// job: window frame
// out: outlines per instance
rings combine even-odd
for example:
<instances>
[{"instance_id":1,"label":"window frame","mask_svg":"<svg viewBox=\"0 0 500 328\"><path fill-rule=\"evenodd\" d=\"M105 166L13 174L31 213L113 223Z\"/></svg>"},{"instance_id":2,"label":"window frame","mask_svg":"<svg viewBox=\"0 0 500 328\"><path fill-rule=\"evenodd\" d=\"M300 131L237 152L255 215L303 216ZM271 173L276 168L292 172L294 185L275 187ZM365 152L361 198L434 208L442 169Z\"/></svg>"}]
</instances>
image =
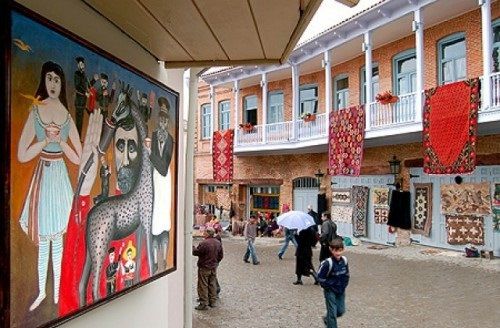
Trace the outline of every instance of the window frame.
<instances>
[{"instance_id":1,"label":"window frame","mask_svg":"<svg viewBox=\"0 0 500 328\"><path fill-rule=\"evenodd\" d=\"M492 71L493 73L497 73L500 72L500 41L496 42L494 42L495 39L494 30L496 27L500 27L500 18L498 18L492 21L492 49L491 47L492 53ZM495 47L496 46L497 48L499 53L498 56L498 66L497 64L498 69L495 70L495 61L493 55Z\"/></svg>"},{"instance_id":2,"label":"window frame","mask_svg":"<svg viewBox=\"0 0 500 328\"><path fill-rule=\"evenodd\" d=\"M333 79L334 95L334 100L333 98L334 103L333 106L334 110L338 110L343 108L347 108L349 105L350 90L349 85L349 76L347 73L343 73L338 75ZM345 90L347 90L347 99L346 103L344 107L340 107L338 104L338 96L340 92L345 92ZM346 89L338 90L337 87L337 82L346 78L347 78L348 87Z\"/></svg>"},{"instance_id":3,"label":"window frame","mask_svg":"<svg viewBox=\"0 0 500 328\"><path fill-rule=\"evenodd\" d=\"M438 61L437 65L438 77L438 85L443 85L444 84L443 80L444 76L442 68L443 62L443 56L442 52L444 46L451 43L455 43L458 39L463 39L465 47L464 57L465 61L465 74L464 79L468 78L467 77L467 41L465 32L458 32L451 34L440 39L437 43L437 57ZM453 75L454 79L447 83L452 83L460 80L456 78L455 66L454 68ZM454 64L458 57L450 59Z\"/></svg>"},{"instance_id":4,"label":"window frame","mask_svg":"<svg viewBox=\"0 0 500 328\"><path fill-rule=\"evenodd\" d=\"M399 73L398 68L400 62L409 59L414 58L416 59L416 48L412 48L401 52L395 55L392 60L393 70L392 78L393 80L393 90L395 95L402 95L399 89L399 85L398 81L401 76L407 75L411 79L411 73ZM417 71L415 65L415 73L414 71L415 77ZM417 90L408 92L413 94ZM409 88L411 90L411 81L410 83Z\"/></svg>"},{"instance_id":5,"label":"window frame","mask_svg":"<svg viewBox=\"0 0 500 328\"><path fill-rule=\"evenodd\" d=\"M375 99L376 95L373 88L373 84L378 83L380 88L380 74L379 63L377 62L372 62L372 98L373 98L369 103L375 102ZM365 66L362 66L360 70L360 103L362 104L366 104L366 91L365 86L366 82L365 71ZM377 69L377 73L378 79L376 82L373 81L373 70L374 70Z\"/></svg>"},{"instance_id":6,"label":"window frame","mask_svg":"<svg viewBox=\"0 0 500 328\"><path fill-rule=\"evenodd\" d=\"M243 123L252 123L253 125L257 125L258 119L258 96L255 94L249 94L242 98L242 102L243 104L242 108L243 112ZM254 107L246 108L247 104L246 100L252 97L255 97L256 101L256 106ZM247 111L251 111L249 110L255 110L255 122L249 122Z\"/></svg>"},{"instance_id":7,"label":"window frame","mask_svg":"<svg viewBox=\"0 0 500 328\"><path fill-rule=\"evenodd\" d=\"M268 92L268 96L267 107L268 105L267 112L267 124L281 123L284 122L284 94L283 90L274 90ZM282 111L278 114L274 114L279 118L276 122L270 122L271 113L271 109L276 107L278 106L281 108L278 110ZM281 93L282 100L281 104L273 106L271 102L271 97L276 95L280 95Z\"/></svg>"},{"instance_id":8,"label":"window frame","mask_svg":"<svg viewBox=\"0 0 500 328\"><path fill-rule=\"evenodd\" d=\"M317 114L318 110L319 88L317 83L312 83L310 84L304 84L299 86L299 111L298 115L299 117L304 114L303 108L303 104L307 102L314 101L314 108L312 114ZM301 91L306 90L308 89L316 89L316 95L314 99L313 98L309 99L303 100L301 96Z\"/></svg>"},{"instance_id":9,"label":"window frame","mask_svg":"<svg viewBox=\"0 0 500 328\"><path fill-rule=\"evenodd\" d=\"M201 104L200 109L201 120L200 124L201 134L201 140L206 140L211 138L212 132L212 114L211 103L203 103L205 104ZM209 129L207 130L208 135L205 135L205 128ZM208 108L208 113L203 111Z\"/></svg>"},{"instance_id":10,"label":"window frame","mask_svg":"<svg viewBox=\"0 0 500 328\"><path fill-rule=\"evenodd\" d=\"M230 120L231 104L229 99L227 99L219 101L218 105L219 123L219 130L222 131L226 130L230 128ZM222 106L227 104L227 110L223 111L223 110Z\"/></svg>"}]
</instances>

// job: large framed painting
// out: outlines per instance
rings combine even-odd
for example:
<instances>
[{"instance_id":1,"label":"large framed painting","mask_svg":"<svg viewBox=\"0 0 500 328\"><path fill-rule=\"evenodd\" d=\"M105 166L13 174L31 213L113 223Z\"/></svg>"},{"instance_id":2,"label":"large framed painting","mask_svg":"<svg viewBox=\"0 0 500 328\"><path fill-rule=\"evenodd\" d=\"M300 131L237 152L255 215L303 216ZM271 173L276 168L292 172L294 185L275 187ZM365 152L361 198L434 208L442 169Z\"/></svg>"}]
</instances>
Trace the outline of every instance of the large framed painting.
<instances>
[{"instance_id":1,"label":"large framed painting","mask_svg":"<svg viewBox=\"0 0 500 328\"><path fill-rule=\"evenodd\" d=\"M6 104L2 119L2 144L8 163L2 166L2 177L7 187L2 199L3 225L6 244L2 244L2 304L6 327L38 327L58 324L176 270L176 232L179 94L133 67L133 63L125 63L73 34L14 3L7 14L6 59L2 66L6 71Z\"/></svg>"}]
</instances>

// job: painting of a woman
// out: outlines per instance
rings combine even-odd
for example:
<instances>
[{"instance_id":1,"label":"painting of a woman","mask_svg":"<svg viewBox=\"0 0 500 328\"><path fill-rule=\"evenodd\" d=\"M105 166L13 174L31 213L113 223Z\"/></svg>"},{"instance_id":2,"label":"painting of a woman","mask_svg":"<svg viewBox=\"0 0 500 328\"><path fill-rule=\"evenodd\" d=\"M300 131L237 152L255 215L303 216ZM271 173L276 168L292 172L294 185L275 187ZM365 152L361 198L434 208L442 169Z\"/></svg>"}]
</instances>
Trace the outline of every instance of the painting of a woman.
<instances>
[{"instance_id":1,"label":"painting of a woman","mask_svg":"<svg viewBox=\"0 0 500 328\"><path fill-rule=\"evenodd\" d=\"M37 158L38 162L32 176L28 192L25 199L20 219L21 228L38 248L38 278L39 294L28 310L33 311L46 298L46 288L49 254L52 254L54 296L54 303L58 304L63 246L63 235L66 231L73 197L73 192L64 158L74 164L79 165L82 151L79 134L73 121L67 109L66 88L66 82L63 70L57 63L47 61L42 65L39 84L28 118L24 125L19 141L17 157L20 163L25 163Z\"/></svg>"}]
</instances>

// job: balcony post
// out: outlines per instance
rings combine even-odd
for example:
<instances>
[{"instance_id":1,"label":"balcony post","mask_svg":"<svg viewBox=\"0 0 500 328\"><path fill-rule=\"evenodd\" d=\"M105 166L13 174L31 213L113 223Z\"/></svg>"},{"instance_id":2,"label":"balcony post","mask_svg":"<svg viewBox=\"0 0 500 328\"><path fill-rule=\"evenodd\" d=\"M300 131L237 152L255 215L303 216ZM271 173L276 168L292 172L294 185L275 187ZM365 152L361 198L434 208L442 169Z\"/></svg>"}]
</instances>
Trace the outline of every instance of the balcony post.
<instances>
[{"instance_id":1,"label":"balcony post","mask_svg":"<svg viewBox=\"0 0 500 328\"><path fill-rule=\"evenodd\" d=\"M372 74L373 76L372 67L372 44L371 31L365 31L364 36L363 50L365 53L365 82L366 80L365 89L365 118L366 128L365 126L366 131L369 131L371 127L370 116L370 104L372 100Z\"/></svg>"},{"instance_id":2,"label":"balcony post","mask_svg":"<svg viewBox=\"0 0 500 328\"><path fill-rule=\"evenodd\" d=\"M262 95L262 142L265 143L267 142L267 133L266 129L267 123L267 108L268 94L267 77L266 73L262 73L261 81Z\"/></svg>"},{"instance_id":3,"label":"balcony post","mask_svg":"<svg viewBox=\"0 0 500 328\"><path fill-rule=\"evenodd\" d=\"M294 140L296 135L297 122L296 123L300 105L300 86L299 88L300 79L299 66L296 64L292 64L292 122L291 139Z\"/></svg>"},{"instance_id":4,"label":"balcony post","mask_svg":"<svg viewBox=\"0 0 500 328\"><path fill-rule=\"evenodd\" d=\"M237 136L238 132L239 120L239 80L235 80L233 85L234 99L234 129L235 133L234 133L236 142L238 140Z\"/></svg>"},{"instance_id":5,"label":"balcony post","mask_svg":"<svg viewBox=\"0 0 500 328\"><path fill-rule=\"evenodd\" d=\"M421 9L420 8L414 11L414 16L413 29L415 34L416 46L416 80L415 111L415 115L414 122L422 122L423 101L424 79L424 26Z\"/></svg>"},{"instance_id":6,"label":"balcony post","mask_svg":"<svg viewBox=\"0 0 500 328\"><path fill-rule=\"evenodd\" d=\"M482 91L481 99L482 109L487 109L491 107L491 93L492 87L491 83L492 63L492 34L491 11L491 0L480 0L479 3L481 6L482 30L482 43L483 65L483 72Z\"/></svg>"},{"instance_id":7,"label":"balcony post","mask_svg":"<svg viewBox=\"0 0 500 328\"><path fill-rule=\"evenodd\" d=\"M210 85L210 90L211 110L211 122L210 141L210 152L212 155L213 149L213 134L215 130L215 115L216 111L215 108L216 104L216 100L215 87L212 85Z\"/></svg>"},{"instance_id":8,"label":"balcony post","mask_svg":"<svg viewBox=\"0 0 500 328\"><path fill-rule=\"evenodd\" d=\"M323 64L325 72L325 114L326 112L328 116L331 111L332 109L332 79L331 64L331 60L330 51L328 50L323 53L325 54L324 55Z\"/></svg>"}]
</instances>

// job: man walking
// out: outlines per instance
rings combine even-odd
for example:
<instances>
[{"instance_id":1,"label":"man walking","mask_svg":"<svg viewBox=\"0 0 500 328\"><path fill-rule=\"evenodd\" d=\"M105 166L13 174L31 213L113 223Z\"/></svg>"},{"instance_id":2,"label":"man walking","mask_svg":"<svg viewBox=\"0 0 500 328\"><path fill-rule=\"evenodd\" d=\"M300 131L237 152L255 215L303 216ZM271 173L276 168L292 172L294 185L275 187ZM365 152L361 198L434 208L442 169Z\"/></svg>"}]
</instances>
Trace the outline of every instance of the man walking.
<instances>
[{"instance_id":1,"label":"man walking","mask_svg":"<svg viewBox=\"0 0 500 328\"><path fill-rule=\"evenodd\" d=\"M193 246L193 255L199 257L197 265L198 265L198 284L197 289L198 291L199 305L194 308L197 310L207 310L207 306L214 307L216 306L217 292L217 269L218 263L223 259L223 249L220 241L215 238L214 239L215 231L213 227L208 227L205 231L205 239L196 247Z\"/></svg>"},{"instance_id":2,"label":"man walking","mask_svg":"<svg viewBox=\"0 0 500 328\"><path fill-rule=\"evenodd\" d=\"M256 219L255 215L251 215L249 220L246 224L244 230L244 237L247 242L247 247L246 252L243 259L244 262L249 263L249 257L251 256L253 264L257 266L260 262L258 260L254 244L257 233L257 228Z\"/></svg>"},{"instance_id":3,"label":"man walking","mask_svg":"<svg viewBox=\"0 0 500 328\"><path fill-rule=\"evenodd\" d=\"M284 226L285 240L281 248L278 253L278 257L281 261L282 260L283 256L287 249L290 242L292 242L295 247L297 248L297 242L295 236L297 233L297 229L289 229L285 227Z\"/></svg>"},{"instance_id":4,"label":"man walking","mask_svg":"<svg viewBox=\"0 0 500 328\"><path fill-rule=\"evenodd\" d=\"M320 264L324 260L330 257L331 253L329 248L329 244L333 239L337 237L337 227L335 223L331 220L331 216L330 212L323 212L322 217L321 216L322 222L320 240L321 245L320 254L320 258L319 256Z\"/></svg>"}]
</instances>

